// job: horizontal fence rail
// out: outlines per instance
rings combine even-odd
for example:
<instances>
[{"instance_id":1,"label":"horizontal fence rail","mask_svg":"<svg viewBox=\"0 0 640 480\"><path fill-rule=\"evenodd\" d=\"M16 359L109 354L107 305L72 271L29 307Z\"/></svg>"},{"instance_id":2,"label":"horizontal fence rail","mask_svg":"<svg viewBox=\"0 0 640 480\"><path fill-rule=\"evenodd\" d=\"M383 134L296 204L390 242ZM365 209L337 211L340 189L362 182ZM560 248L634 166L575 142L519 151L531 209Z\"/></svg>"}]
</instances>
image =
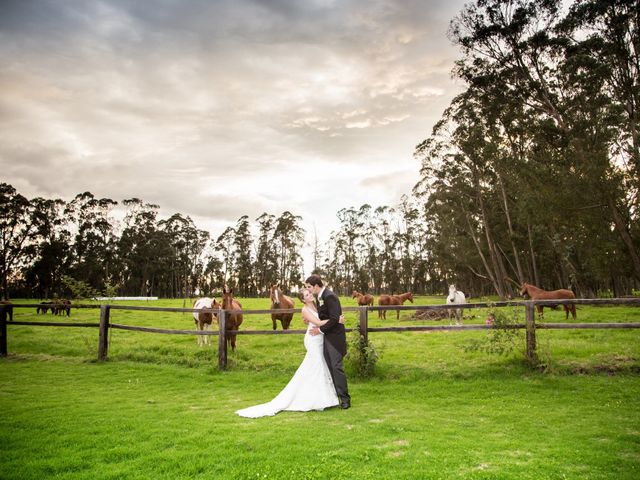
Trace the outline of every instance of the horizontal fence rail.
<instances>
[{"instance_id":1,"label":"horizontal fence rail","mask_svg":"<svg viewBox=\"0 0 640 480\"><path fill-rule=\"evenodd\" d=\"M366 341L369 333L390 332L412 332L486 330L497 328L526 329L526 358L533 363L537 362L535 329L640 329L640 322L598 323L543 323L535 322L535 306L584 305L604 306L627 305L640 306L640 297L627 298L503 301L460 304L344 307L342 312L359 312L359 322L357 328L346 328L347 333L357 329ZM0 304L0 355L7 356L7 324L15 325L99 328L99 337L98 360L105 361L108 356L108 329L115 329L163 334L218 336L218 366L222 369L226 368L227 360L227 335L281 335L304 334L307 330L226 330L226 317L237 312L246 315L281 313L301 313L301 309L227 310L140 306L73 304L65 306L74 309L100 309L100 323L89 323L26 321L7 321L7 317L13 308L51 308L51 304ZM455 308L473 309L484 308L503 308L506 307L525 307L525 323L502 326L481 324L459 325L425 325L374 327L368 327L368 312L394 311L440 311ZM218 318L218 330L204 331L198 330L168 329L118 324L110 322L110 310L171 312L178 313L215 313Z\"/></svg>"}]
</instances>

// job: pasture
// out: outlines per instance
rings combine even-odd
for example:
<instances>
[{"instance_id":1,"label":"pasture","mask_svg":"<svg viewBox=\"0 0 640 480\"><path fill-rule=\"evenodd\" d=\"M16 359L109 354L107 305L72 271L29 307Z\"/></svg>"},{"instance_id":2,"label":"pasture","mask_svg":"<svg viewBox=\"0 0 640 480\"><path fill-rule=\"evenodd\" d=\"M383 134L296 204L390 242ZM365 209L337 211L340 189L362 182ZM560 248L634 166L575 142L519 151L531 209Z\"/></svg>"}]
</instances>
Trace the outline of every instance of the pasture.
<instances>
[{"instance_id":1,"label":"pasture","mask_svg":"<svg viewBox=\"0 0 640 480\"><path fill-rule=\"evenodd\" d=\"M194 336L110 330L109 362L97 363L97 328L64 328L8 325L8 357L0 359L0 431L0 478L25 479L205 478L258 479L398 478L636 479L640 473L640 332L636 330L538 330L538 352L544 363L544 371L527 369L524 360L524 331L515 351L503 357L465 349L467 342L487 336L487 331L370 333L370 339L380 354L375 378L366 381L350 377L353 408L310 413L284 412L270 418L252 420L236 417L234 410L269 400L285 385L304 356L301 335L238 335L236 352L229 351L229 370L218 372L216 344L199 346ZM114 323L164 328L195 329L191 313L147 312L114 310L111 318ZM640 322L640 308L578 306L579 322ZM416 320L410 311L402 311L398 321L391 314L386 321L370 315L370 326L437 324L449 321ZM270 315L245 315L241 329L272 329ZM70 317L59 321L98 322L98 310L73 309ZM36 316L35 309L15 309L15 321L53 320L53 316ZM269 309L270 299L240 299L245 309ZM132 304L190 308L181 300L161 300ZM484 323L485 311L465 310L464 323ZM562 309L545 311L546 322L564 322ZM414 297L415 305L444 304L444 298ZM357 312L347 313L347 327L357 326ZM291 329L303 329L300 314L295 314ZM356 299L342 298L343 306L356 306Z\"/></svg>"}]
</instances>

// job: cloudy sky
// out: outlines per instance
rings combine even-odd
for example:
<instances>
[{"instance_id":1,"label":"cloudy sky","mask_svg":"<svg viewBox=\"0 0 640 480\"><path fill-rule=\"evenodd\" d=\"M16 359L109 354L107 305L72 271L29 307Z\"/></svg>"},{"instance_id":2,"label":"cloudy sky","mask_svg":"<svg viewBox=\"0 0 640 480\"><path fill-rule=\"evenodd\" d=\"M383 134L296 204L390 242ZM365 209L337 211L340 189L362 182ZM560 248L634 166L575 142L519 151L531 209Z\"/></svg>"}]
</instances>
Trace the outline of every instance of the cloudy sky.
<instances>
[{"instance_id":1,"label":"cloudy sky","mask_svg":"<svg viewBox=\"0 0 640 480\"><path fill-rule=\"evenodd\" d=\"M458 51L445 36L450 21L464 5L464 0L28 0L0 1L0 180L13 185L23 196L70 199L84 191L119 201L134 197L160 205L163 217L177 212L191 217L197 225L215 237L246 214L252 221L265 211L277 216L286 210L301 216L311 242L314 229L323 241L337 225L336 212L345 207L392 205L417 182L419 165L412 155L415 145L425 138L461 85L450 77Z\"/></svg>"}]
</instances>

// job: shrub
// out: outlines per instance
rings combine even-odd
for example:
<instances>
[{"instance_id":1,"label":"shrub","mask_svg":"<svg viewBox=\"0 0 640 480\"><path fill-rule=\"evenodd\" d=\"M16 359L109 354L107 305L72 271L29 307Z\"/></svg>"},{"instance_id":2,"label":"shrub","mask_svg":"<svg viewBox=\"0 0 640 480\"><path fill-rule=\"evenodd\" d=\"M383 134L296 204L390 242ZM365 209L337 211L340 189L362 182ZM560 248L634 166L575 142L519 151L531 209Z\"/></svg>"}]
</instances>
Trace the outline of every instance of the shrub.
<instances>
[{"instance_id":1,"label":"shrub","mask_svg":"<svg viewBox=\"0 0 640 480\"><path fill-rule=\"evenodd\" d=\"M362 336L357 328L350 333L349 342L349 351L346 358L354 370L357 377L366 378L372 377L374 374L375 365L379 357L379 355L374 346L370 341L366 341L364 336Z\"/></svg>"},{"instance_id":2,"label":"shrub","mask_svg":"<svg viewBox=\"0 0 640 480\"><path fill-rule=\"evenodd\" d=\"M520 323L520 313L517 307L513 307L510 312L503 309L498 309L490 304L488 312L488 319L487 323L493 326L488 332L486 338L479 340L475 339L470 341L462 347L466 351L482 351L488 353L500 355L505 355L513 351L518 344L522 344L522 332L514 327Z\"/></svg>"}]
</instances>

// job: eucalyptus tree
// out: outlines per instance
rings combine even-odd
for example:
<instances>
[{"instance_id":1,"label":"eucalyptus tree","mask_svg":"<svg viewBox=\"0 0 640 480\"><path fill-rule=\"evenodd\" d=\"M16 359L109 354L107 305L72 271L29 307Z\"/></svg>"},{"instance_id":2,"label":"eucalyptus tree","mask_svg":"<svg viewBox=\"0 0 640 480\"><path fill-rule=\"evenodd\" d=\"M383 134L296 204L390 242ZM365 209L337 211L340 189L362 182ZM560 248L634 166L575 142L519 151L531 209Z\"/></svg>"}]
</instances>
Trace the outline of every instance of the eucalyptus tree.
<instances>
[{"instance_id":1,"label":"eucalyptus tree","mask_svg":"<svg viewBox=\"0 0 640 480\"><path fill-rule=\"evenodd\" d=\"M264 213L256 219L258 226L258 233L257 240L255 244L255 254L254 273L256 285L258 290L263 293L268 292L271 285L278 282L278 267L276 246L273 240L275 225L275 215Z\"/></svg>"},{"instance_id":2,"label":"eucalyptus tree","mask_svg":"<svg viewBox=\"0 0 640 480\"><path fill-rule=\"evenodd\" d=\"M171 253L168 266L169 270L163 269L162 276L171 278L171 296L191 297L197 285L198 279L204 270L202 255L209 238L209 233L198 229L190 217L176 213L167 219L158 222L158 227L167 239L171 248Z\"/></svg>"},{"instance_id":3,"label":"eucalyptus tree","mask_svg":"<svg viewBox=\"0 0 640 480\"><path fill-rule=\"evenodd\" d=\"M128 208L123 223L123 229L118 244L118 252L123 265L120 271L120 277L116 283L121 285L126 293L143 296L152 295L167 265L167 260L171 255L170 244L165 234L159 229L157 219L159 206L154 204L148 204L137 198L123 200L123 205Z\"/></svg>"},{"instance_id":4,"label":"eucalyptus tree","mask_svg":"<svg viewBox=\"0 0 640 480\"><path fill-rule=\"evenodd\" d=\"M74 231L72 247L73 256L72 275L77 279L81 279L94 288L101 289L111 276L110 266L114 259L116 238L114 231L115 220L111 215L112 209L117 205L116 201L106 198L97 198L90 192L85 192L76 195L66 206L65 214L73 226Z\"/></svg>"},{"instance_id":5,"label":"eucalyptus tree","mask_svg":"<svg viewBox=\"0 0 640 480\"><path fill-rule=\"evenodd\" d=\"M218 254L221 263L223 276L222 280L223 286L231 289L235 289L237 284L237 274L236 270L237 254L235 246L235 239L236 233L233 227L227 227L218 237L215 242L215 250Z\"/></svg>"},{"instance_id":6,"label":"eucalyptus tree","mask_svg":"<svg viewBox=\"0 0 640 480\"><path fill-rule=\"evenodd\" d=\"M234 243L237 254L236 257L236 267L238 282L238 293L243 296L252 296L256 294L256 289L253 271L254 262L252 257L253 243L248 216L244 215L236 222Z\"/></svg>"},{"instance_id":7,"label":"eucalyptus tree","mask_svg":"<svg viewBox=\"0 0 640 480\"><path fill-rule=\"evenodd\" d=\"M482 155L482 145L478 143L477 133L466 139L467 143L466 155L459 142L466 136L454 122L442 121L434 129L433 135L418 146L416 154L422 161L421 174L422 178L416 187L416 192L425 202L424 214L438 235L432 239L433 260L438 262L438 272L445 284L440 286L443 290L447 283L455 283L459 286L467 268L475 275L490 281L495 291L502 293L486 248L486 242L492 238L486 235L483 228L481 205L479 201L485 193L487 182L481 178L481 171L474 161L478 162ZM481 259L481 272L477 268L474 259ZM452 116L453 108L449 108L447 115Z\"/></svg>"},{"instance_id":8,"label":"eucalyptus tree","mask_svg":"<svg viewBox=\"0 0 640 480\"><path fill-rule=\"evenodd\" d=\"M573 193L592 192L593 208L602 206L627 252L636 276L640 279L640 264L632 225L633 211L625 194L624 178L612 154L612 148L619 140L615 134L617 106L608 95L606 65L611 65L611 58L628 58L627 52L617 56L600 57L598 61L579 55L581 47L595 44L593 35L582 42L575 39L585 37L587 32L575 28L568 33L561 28L560 1L547 0L543 2L486 0L466 7L452 24L452 37L463 49L465 57L460 63L459 73L475 87L498 81L509 98L516 99L540 117L540 125L546 127L546 151L554 154L549 159L563 175L559 177ZM601 6L585 18L600 32L604 30L591 20L599 15L603 22L620 11L637 12L637 2L598 2ZM637 46L637 14L622 14L629 29L620 31ZM580 213L580 198L565 196L568 211ZM585 12L576 1L573 12ZM637 76L630 85L637 84ZM571 23L579 27L579 21Z\"/></svg>"},{"instance_id":9,"label":"eucalyptus tree","mask_svg":"<svg viewBox=\"0 0 640 480\"><path fill-rule=\"evenodd\" d=\"M292 285L298 285L303 281L302 258L300 252L304 244L305 231L300 224L302 217L293 215L290 211L285 211L276 219L273 234L273 242L275 246L276 259L278 267L278 280L282 282L284 290L289 290Z\"/></svg>"},{"instance_id":10,"label":"eucalyptus tree","mask_svg":"<svg viewBox=\"0 0 640 480\"><path fill-rule=\"evenodd\" d=\"M636 278L640 281L640 257L638 253L640 246L640 46L640 0L613 0L603 1L587 0L574 3L558 29L568 40L565 44L565 54L568 58L566 73L572 81L580 85L583 99L591 106L596 101L602 104L603 119L612 129L612 140L608 146L610 162L606 172L607 176L620 183L612 188L619 189L618 196L608 195L603 199L611 212L615 226L621 237L631 259Z\"/></svg>"},{"instance_id":11,"label":"eucalyptus tree","mask_svg":"<svg viewBox=\"0 0 640 480\"><path fill-rule=\"evenodd\" d=\"M9 299L9 278L16 274L18 269L28 264L25 251L29 244L33 241L36 230L36 225L33 220L33 206L27 198L17 192L13 186L5 183L0 183L0 272L2 284L2 298Z\"/></svg>"},{"instance_id":12,"label":"eucalyptus tree","mask_svg":"<svg viewBox=\"0 0 640 480\"><path fill-rule=\"evenodd\" d=\"M350 288L356 287L356 280L359 274L360 268L357 253L363 243L362 240L364 224L360 216L360 212L353 207L340 209L337 213L337 217L340 223L338 232L340 248L339 251L343 254L341 259L344 276L342 279L343 285L343 291L348 292Z\"/></svg>"},{"instance_id":13,"label":"eucalyptus tree","mask_svg":"<svg viewBox=\"0 0 640 480\"><path fill-rule=\"evenodd\" d=\"M374 210L373 221L373 229L379 252L378 259L378 267L381 273L381 278L380 291L387 293L399 293L400 289L400 267L399 260L396 255L396 250L398 238L395 234L394 226L396 226L396 212L394 208L387 206L379 206Z\"/></svg>"},{"instance_id":14,"label":"eucalyptus tree","mask_svg":"<svg viewBox=\"0 0 640 480\"><path fill-rule=\"evenodd\" d=\"M397 208L400 223L399 238L401 257L401 275L402 289L408 291L424 291L425 281L424 275L426 272L424 263L427 261L426 254L421 239L427 235L417 202L415 198L405 194L401 196L401 200Z\"/></svg>"},{"instance_id":15,"label":"eucalyptus tree","mask_svg":"<svg viewBox=\"0 0 640 480\"><path fill-rule=\"evenodd\" d=\"M339 230L337 231L332 231L326 245L325 256L322 269L325 273L325 283L331 286L332 290L337 293L344 295L348 294L348 289L352 286L348 284L347 279L348 275L346 265L346 259L348 255L347 250L347 245L344 237Z\"/></svg>"},{"instance_id":16,"label":"eucalyptus tree","mask_svg":"<svg viewBox=\"0 0 640 480\"><path fill-rule=\"evenodd\" d=\"M221 292L225 284L223 279L224 279L223 263L214 252L205 255L205 261L202 275L198 279L197 287L201 295L213 296L215 291Z\"/></svg>"},{"instance_id":17,"label":"eucalyptus tree","mask_svg":"<svg viewBox=\"0 0 640 480\"><path fill-rule=\"evenodd\" d=\"M64 212L66 204L62 199L46 199L40 197L30 200L33 207L33 223L36 227L35 240L30 246L33 250L34 262L25 269L25 280L27 284L36 294L40 298L50 298L55 294L61 295L62 277L68 274L71 261L71 234L68 228L68 222Z\"/></svg>"},{"instance_id":18,"label":"eucalyptus tree","mask_svg":"<svg viewBox=\"0 0 640 480\"><path fill-rule=\"evenodd\" d=\"M362 204L356 213L360 223L356 254L358 268L355 277L353 287L360 292L367 293L377 291L382 279L378 263L379 252L375 240L372 214L373 210L370 204Z\"/></svg>"}]
</instances>

